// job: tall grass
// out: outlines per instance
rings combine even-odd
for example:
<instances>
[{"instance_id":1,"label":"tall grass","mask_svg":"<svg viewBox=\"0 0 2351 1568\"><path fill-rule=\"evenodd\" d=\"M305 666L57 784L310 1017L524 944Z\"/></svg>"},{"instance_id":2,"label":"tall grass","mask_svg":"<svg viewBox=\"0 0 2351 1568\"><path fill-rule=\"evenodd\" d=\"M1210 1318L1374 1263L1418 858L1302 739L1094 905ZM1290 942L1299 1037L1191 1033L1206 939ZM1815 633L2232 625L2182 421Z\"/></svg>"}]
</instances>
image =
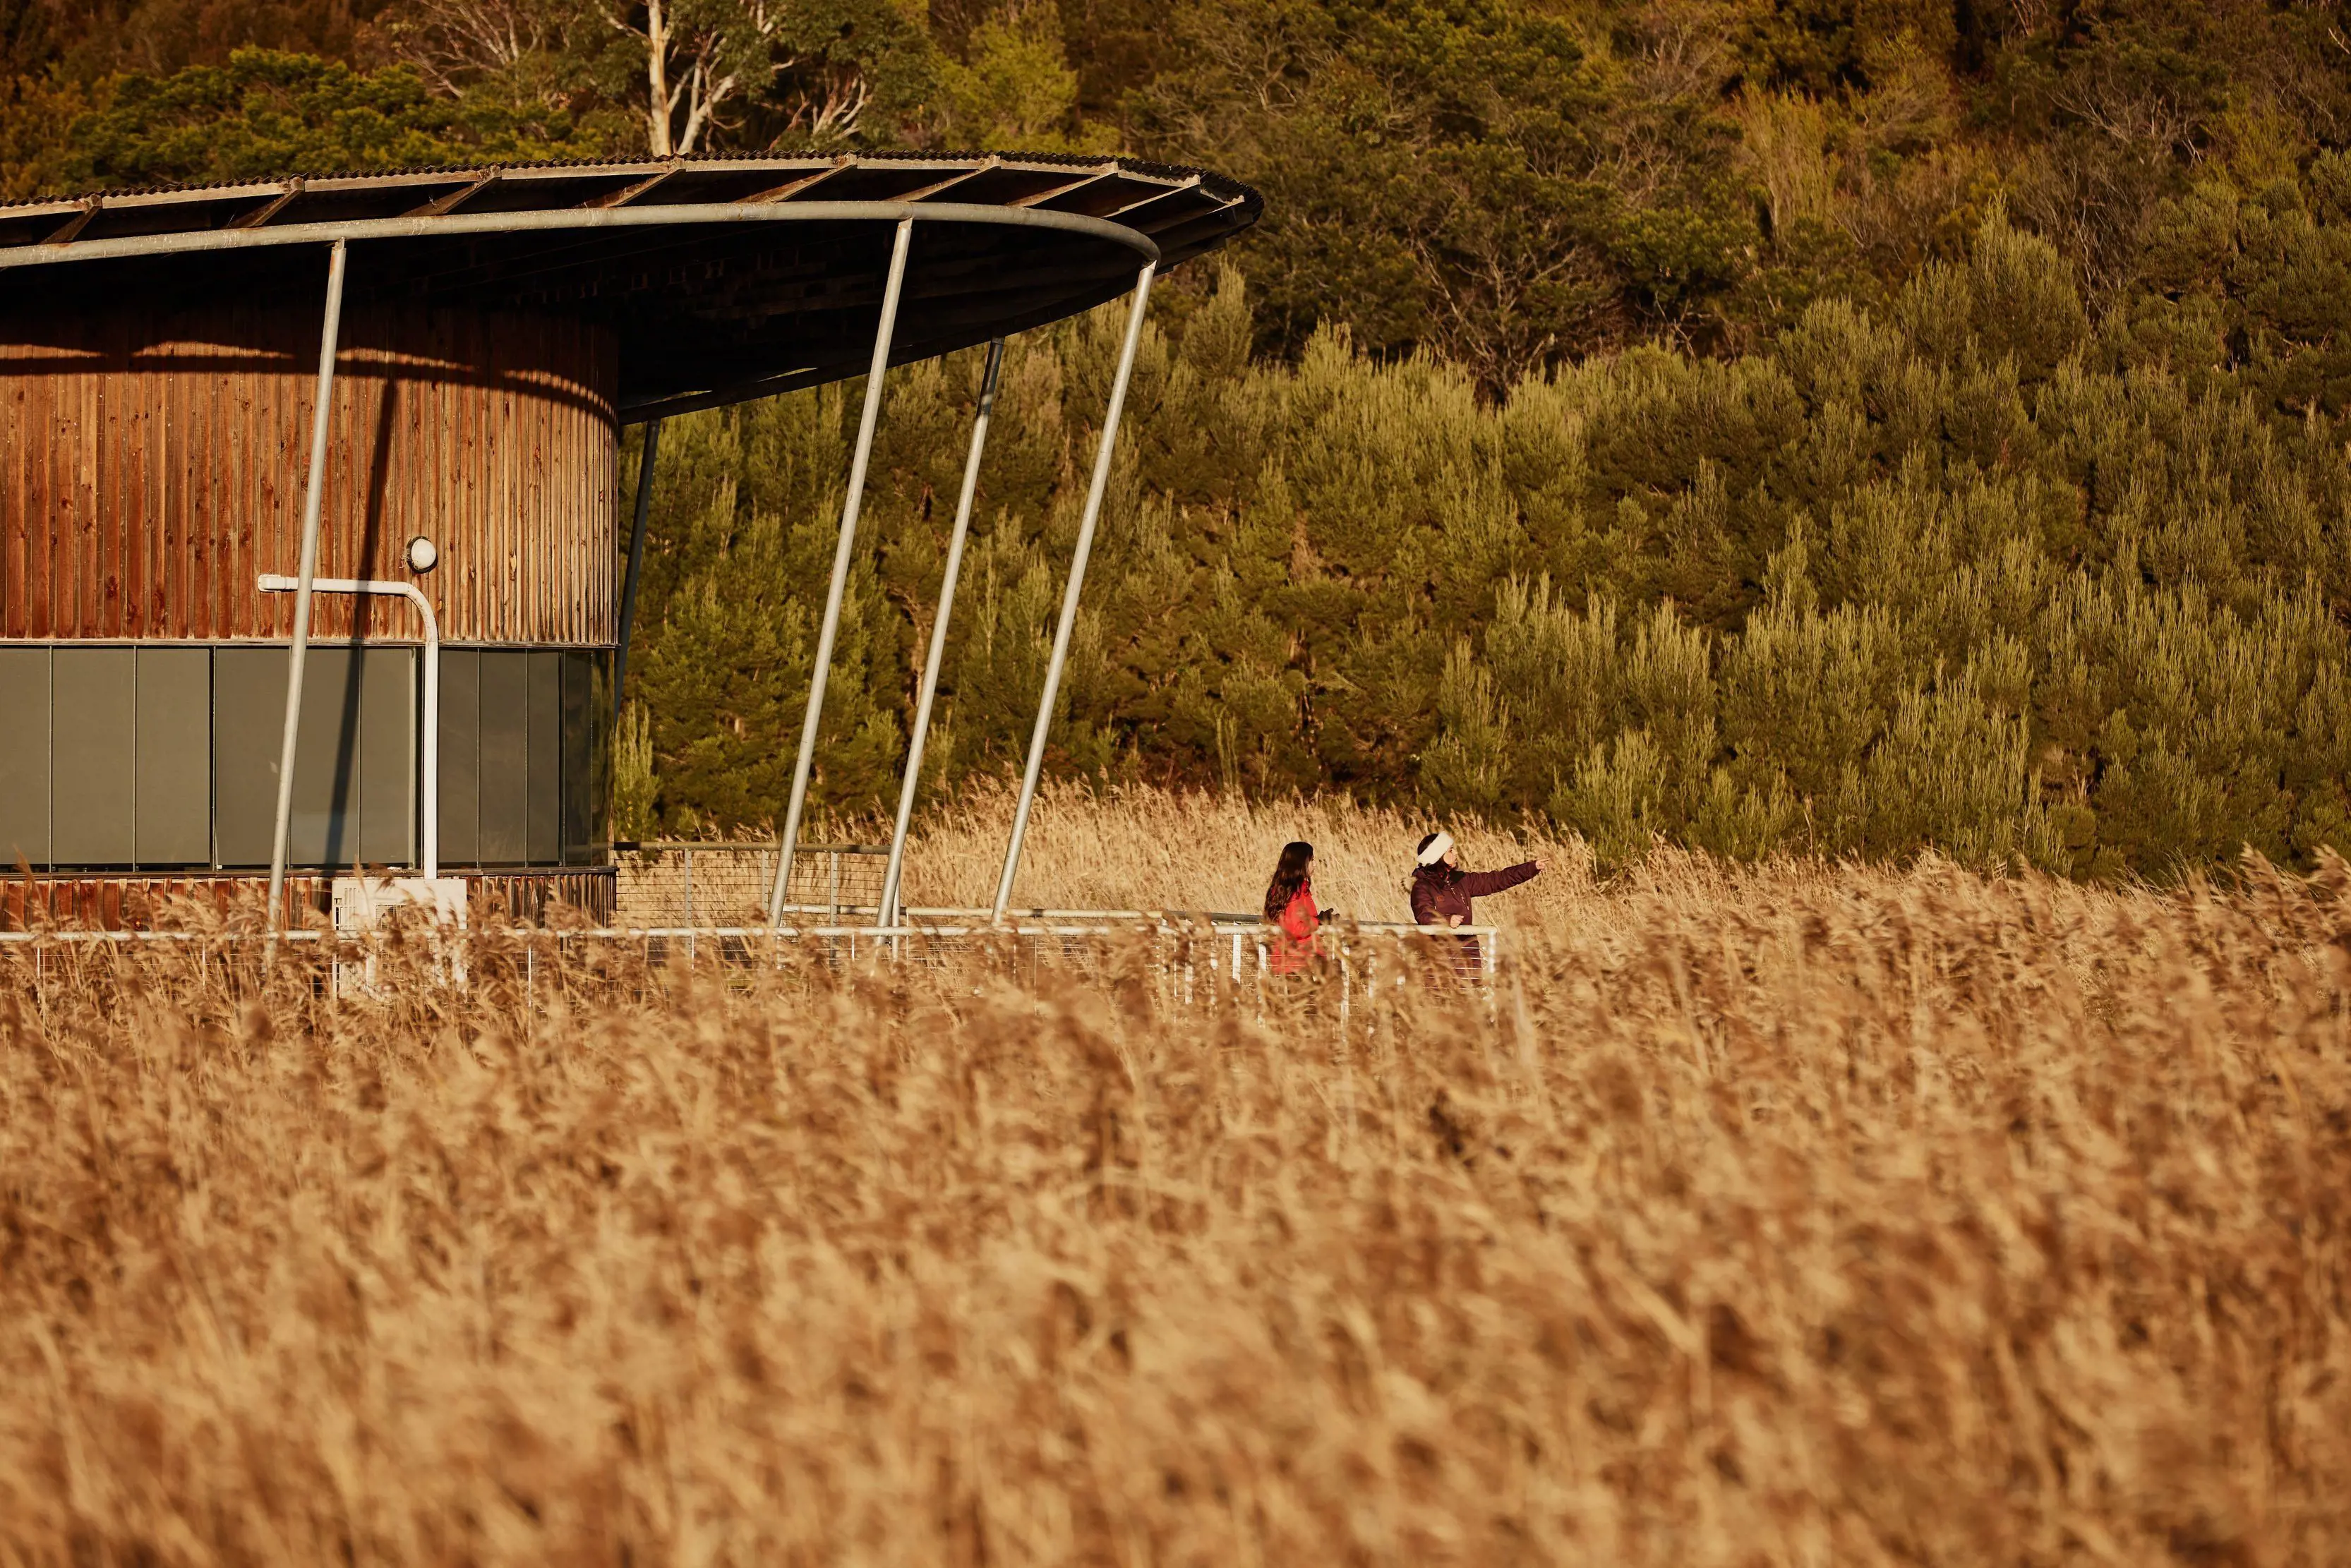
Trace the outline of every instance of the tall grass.
<instances>
[{"instance_id":1,"label":"tall grass","mask_svg":"<svg viewBox=\"0 0 2351 1568\"><path fill-rule=\"evenodd\" d=\"M1496 1000L1388 988L1340 1028L1326 993L1176 996L1128 953L1014 983L984 955L946 971L793 965L758 976L537 961L486 938L463 991L389 967L372 999L173 954L97 954L38 975L11 957L0 1002L0 1560L52 1563L2338 1563L2351 1552L2351 1351L2344 1236L2351 1213L2351 874L2331 861L2318 877L2128 896L1954 873L1658 864L1635 881L1542 880L1510 905L1517 961ZM1147 799L1092 827L1046 812L1038 899L1149 904L1153 844L1192 907L1228 899L1183 867L1232 864L1238 898L1283 819ZM1339 879L1394 880L1388 826L1340 812L1313 822ZM1124 868L1071 869L1089 831Z\"/></svg>"},{"instance_id":2,"label":"tall grass","mask_svg":"<svg viewBox=\"0 0 2351 1568\"><path fill-rule=\"evenodd\" d=\"M1302 838L1317 846L1313 880L1319 904L1362 921L1411 921L1406 887L1419 839L1440 823L1416 813L1364 806L1338 798L1259 801L1144 788L1094 792L1081 785L1049 783L1042 788L1026 841L1014 902L1027 907L1253 912L1259 908L1284 843ZM989 906L1000 878L1017 793L1011 786L982 779L923 821L908 852L907 901L917 905ZM1559 911L1592 889L1591 855L1582 841L1538 828L1521 835L1473 823L1453 822L1466 865L1483 869L1544 855L1558 873L1506 900L1479 906L1480 919L1504 912ZM829 836L887 841L889 823L853 820L827 829Z\"/></svg>"}]
</instances>

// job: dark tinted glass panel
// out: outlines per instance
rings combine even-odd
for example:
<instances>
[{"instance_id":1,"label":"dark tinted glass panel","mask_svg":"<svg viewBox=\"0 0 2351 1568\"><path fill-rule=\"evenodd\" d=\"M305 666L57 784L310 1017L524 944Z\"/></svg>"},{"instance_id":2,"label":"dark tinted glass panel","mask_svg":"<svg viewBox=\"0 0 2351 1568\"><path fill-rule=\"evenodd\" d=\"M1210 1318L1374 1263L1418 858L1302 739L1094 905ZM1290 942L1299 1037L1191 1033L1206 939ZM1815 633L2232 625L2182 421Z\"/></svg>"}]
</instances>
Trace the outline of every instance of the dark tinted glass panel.
<instances>
[{"instance_id":1,"label":"dark tinted glass panel","mask_svg":"<svg viewBox=\"0 0 2351 1568\"><path fill-rule=\"evenodd\" d=\"M591 858L594 747L591 721L595 695L593 657L584 653L561 653L560 826L563 862L568 864L587 863Z\"/></svg>"},{"instance_id":2,"label":"dark tinted glass panel","mask_svg":"<svg viewBox=\"0 0 2351 1568\"><path fill-rule=\"evenodd\" d=\"M220 648L214 651L213 736L216 851L221 865L235 867L266 866L270 862L288 652L284 648Z\"/></svg>"},{"instance_id":3,"label":"dark tinted glass panel","mask_svg":"<svg viewBox=\"0 0 2351 1568\"><path fill-rule=\"evenodd\" d=\"M136 754L136 860L142 867L207 865L211 859L210 716L211 652L202 647L140 648L135 653Z\"/></svg>"},{"instance_id":4,"label":"dark tinted glass panel","mask_svg":"<svg viewBox=\"0 0 2351 1568\"><path fill-rule=\"evenodd\" d=\"M359 857L358 789L360 772L361 669L349 648L313 647L306 659L303 709L298 740L288 853L289 863L343 869L352 865Z\"/></svg>"},{"instance_id":5,"label":"dark tinted glass panel","mask_svg":"<svg viewBox=\"0 0 2351 1568\"><path fill-rule=\"evenodd\" d=\"M348 647L312 647L307 657L289 833L288 864L341 870L358 862L413 864L414 651L402 648L370 649L361 656ZM266 866L271 854L288 653L285 648L223 648L214 651L214 755L216 842L222 865Z\"/></svg>"},{"instance_id":6,"label":"dark tinted glass panel","mask_svg":"<svg viewBox=\"0 0 2351 1568\"><path fill-rule=\"evenodd\" d=\"M444 865L475 864L479 855L476 786L479 760L477 725L482 655L475 651L444 651L441 656L438 741L440 854Z\"/></svg>"},{"instance_id":7,"label":"dark tinted glass panel","mask_svg":"<svg viewBox=\"0 0 2351 1568\"><path fill-rule=\"evenodd\" d=\"M54 862L72 866L129 865L136 856L135 814L134 667L132 650L126 647L54 649L51 674L53 750L51 759L52 849Z\"/></svg>"},{"instance_id":8,"label":"dark tinted glass panel","mask_svg":"<svg viewBox=\"0 0 2351 1568\"><path fill-rule=\"evenodd\" d=\"M361 683L360 768L360 857L369 864L412 866L418 862L415 842L417 758L416 653L404 648L370 648L364 653Z\"/></svg>"},{"instance_id":9,"label":"dark tinted glass panel","mask_svg":"<svg viewBox=\"0 0 2351 1568\"><path fill-rule=\"evenodd\" d=\"M37 869L50 861L50 653L47 648L0 648L0 872L14 870L20 861Z\"/></svg>"},{"instance_id":10,"label":"dark tinted glass panel","mask_svg":"<svg viewBox=\"0 0 2351 1568\"><path fill-rule=\"evenodd\" d=\"M554 651L528 653L528 772L529 785L527 817L527 858L533 864L557 864L561 859L560 819L562 760L561 654Z\"/></svg>"},{"instance_id":11,"label":"dark tinted glass panel","mask_svg":"<svg viewBox=\"0 0 2351 1568\"><path fill-rule=\"evenodd\" d=\"M527 821L528 746L527 688L528 653L486 650L479 654L479 770L477 789L479 821L478 857L482 864L517 864L527 859Z\"/></svg>"},{"instance_id":12,"label":"dark tinted glass panel","mask_svg":"<svg viewBox=\"0 0 2351 1568\"><path fill-rule=\"evenodd\" d=\"M611 805L614 753L612 742L613 696L611 683L613 655L604 651L587 655L591 677L588 733L590 788L589 810L589 861L593 864L607 859L611 832Z\"/></svg>"}]
</instances>

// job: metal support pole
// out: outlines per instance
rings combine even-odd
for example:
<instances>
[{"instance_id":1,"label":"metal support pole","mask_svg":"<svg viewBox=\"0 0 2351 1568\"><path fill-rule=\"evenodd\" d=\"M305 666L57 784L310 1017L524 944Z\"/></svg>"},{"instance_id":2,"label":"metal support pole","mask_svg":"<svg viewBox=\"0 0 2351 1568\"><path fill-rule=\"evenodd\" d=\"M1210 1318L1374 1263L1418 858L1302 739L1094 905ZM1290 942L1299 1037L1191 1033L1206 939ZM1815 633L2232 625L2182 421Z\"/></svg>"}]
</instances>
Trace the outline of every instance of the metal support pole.
<instances>
[{"instance_id":1,"label":"metal support pole","mask_svg":"<svg viewBox=\"0 0 2351 1568\"><path fill-rule=\"evenodd\" d=\"M622 592L613 683L613 719L616 731L622 715L625 671L632 636L655 464L663 420L656 418L647 422L643 444L631 544Z\"/></svg>"},{"instance_id":2,"label":"metal support pole","mask_svg":"<svg viewBox=\"0 0 2351 1568\"><path fill-rule=\"evenodd\" d=\"M867 380L859 431L852 463L826 607L815 652L811 683L786 816L778 843L778 864L770 901L770 926L779 926L793 853L802 817L831 661L853 552L854 538L914 222L909 217L897 225Z\"/></svg>"},{"instance_id":3,"label":"metal support pole","mask_svg":"<svg viewBox=\"0 0 2351 1568\"><path fill-rule=\"evenodd\" d=\"M325 304L299 558L294 627L290 653L268 892L267 928L273 938L283 922L281 906L290 835L290 816L305 665L330 426L331 402L347 260L347 241L338 240L332 245Z\"/></svg>"},{"instance_id":4,"label":"metal support pole","mask_svg":"<svg viewBox=\"0 0 2351 1568\"><path fill-rule=\"evenodd\" d=\"M1102 504L1106 491L1114 446L1156 267L1154 262L1140 268L1083 513L1034 729L1007 855L994 903L992 918L998 923L1004 918L1017 876L1027 828L1040 780L1044 754Z\"/></svg>"},{"instance_id":5,"label":"metal support pole","mask_svg":"<svg viewBox=\"0 0 2351 1568\"><path fill-rule=\"evenodd\" d=\"M946 560L937 613L932 632L915 713L876 922L883 927L896 926L904 848L946 643L955 595L1005 350L1004 340L998 338L989 345L966 467Z\"/></svg>"},{"instance_id":6,"label":"metal support pole","mask_svg":"<svg viewBox=\"0 0 2351 1568\"><path fill-rule=\"evenodd\" d=\"M401 597L413 603L422 617L424 635L423 704L421 752L421 868L427 880L438 878L438 768L437 741L440 688L440 643L435 614L427 597L413 584L397 581L339 579L315 579L309 585L313 592ZM262 574L257 582L264 592L300 591L300 580L277 574Z\"/></svg>"}]
</instances>

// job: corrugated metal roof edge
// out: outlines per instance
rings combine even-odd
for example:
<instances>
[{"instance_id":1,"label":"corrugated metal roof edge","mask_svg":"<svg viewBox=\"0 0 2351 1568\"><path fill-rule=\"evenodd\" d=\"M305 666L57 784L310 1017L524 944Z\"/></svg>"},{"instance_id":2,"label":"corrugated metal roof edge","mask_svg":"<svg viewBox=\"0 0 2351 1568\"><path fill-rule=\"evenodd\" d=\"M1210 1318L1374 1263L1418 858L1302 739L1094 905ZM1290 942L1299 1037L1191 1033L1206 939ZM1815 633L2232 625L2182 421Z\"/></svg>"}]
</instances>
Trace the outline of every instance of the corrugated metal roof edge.
<instances>
[{"instance_id":1,"label":"corrugated metal roof edge","mask_svg":"<svg viewBox=\"0 0 2351 1568\"><path fill-rule=\"evenodd\" d=\"M291 171L270 176L204 184L163 184L105 189L0 203L0 213L28 209L73 206L110 198L270 189L293 182L389 180L436 174L462 175L533 170L610 170L618 172L667 164L681 166L726 163L913 162L982 167L991 160L1076 169L1111 167L1148 177L1180 181L1195 177L1221 195L1238 201L1255 214L1262 211L1262 194L1246 183L1205 168L1161 162L1123 154L1100 155L1021 151L935 152L893 150L844 154L719 152L662 158L494 161L322 172Z\"/></svg>"}]
</instances>

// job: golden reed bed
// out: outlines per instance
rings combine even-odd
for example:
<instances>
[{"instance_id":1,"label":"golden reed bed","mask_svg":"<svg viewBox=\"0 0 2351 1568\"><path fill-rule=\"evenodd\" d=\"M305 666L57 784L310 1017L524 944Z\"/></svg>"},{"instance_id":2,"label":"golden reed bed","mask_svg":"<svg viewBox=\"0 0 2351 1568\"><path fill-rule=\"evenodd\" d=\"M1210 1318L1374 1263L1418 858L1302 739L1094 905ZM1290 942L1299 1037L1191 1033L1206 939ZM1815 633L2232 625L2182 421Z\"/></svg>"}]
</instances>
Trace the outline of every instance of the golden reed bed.
<instances>
[{"instance_id":1,"label":"golden reed bed","mask_svg":"<svg viewBox=\"0 0 2351 1568\"><path fill-rule=\"evenodd\" d=\"M386 972L381 1000L316 998L289 963L268 988L181 955L96 956L73 974L0 957L0 1563L2333 1563L2351 1558L2351 1354L2344 1235L2351 1212L2351 878L2337 862L2306 883L2252 871L2231 892L2107 894L1928 866L1909 873L1664 862L1605 889L1568 870L1499 904L1516 960L1497 1000L1389 992L1341 1038L1326 1000L1168 999L1135 951L1014 984L987 954L950 971L590 972L483 943L462 994ZM1024 901L1231 905L1301 819L1325 838L1326 901L1374 916L1414 824L1353 811L1258 812L1142 796L1082 815L1066 796L1045 817ZM985 804L935 826L925 862L937 897L987 861Z\"/></svg>"}]
</instances>

